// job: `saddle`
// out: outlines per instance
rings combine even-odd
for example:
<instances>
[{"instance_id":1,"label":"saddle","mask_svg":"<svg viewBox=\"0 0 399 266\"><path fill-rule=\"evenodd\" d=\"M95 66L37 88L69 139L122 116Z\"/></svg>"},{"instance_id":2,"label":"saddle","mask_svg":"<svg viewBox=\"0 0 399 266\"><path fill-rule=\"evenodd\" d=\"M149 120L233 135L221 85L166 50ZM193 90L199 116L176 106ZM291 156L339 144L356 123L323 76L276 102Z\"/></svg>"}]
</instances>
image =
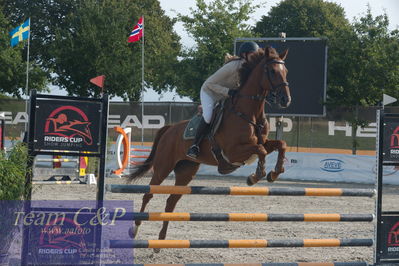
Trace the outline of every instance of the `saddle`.
<instances>
[{"instance_id":1,"label":"saddle","mask_svg":"<svg viewBox=\"0 0 399 266\"><path fill-rule=\"evenodd\" d=\"M225 175L231 173L241 166L240 165L236 165L229 162L227 158L223 154L223 152L220 147L217 143L214 137L222 121L226 103L227 99L217 102L213 111L213 115L211 120L209 133L205 136L209 139L211 146L211 150L215 159L218 161L218 172ZM184 131L183 139L190 140L194 139L199 123L203 114L199 113L192 118L187 125Z\"/></svg>"}]
</instances>

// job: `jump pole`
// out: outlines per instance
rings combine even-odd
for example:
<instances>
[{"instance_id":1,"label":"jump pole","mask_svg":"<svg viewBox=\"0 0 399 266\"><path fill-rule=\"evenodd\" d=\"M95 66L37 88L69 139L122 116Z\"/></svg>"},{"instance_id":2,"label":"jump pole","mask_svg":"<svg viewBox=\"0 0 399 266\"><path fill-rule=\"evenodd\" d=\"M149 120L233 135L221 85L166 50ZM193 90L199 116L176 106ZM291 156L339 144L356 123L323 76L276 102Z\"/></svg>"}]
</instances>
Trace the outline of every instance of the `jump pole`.
<instances>
[{"instance_id":1,"label":"jump pole","mask_svg":"<svg viewBox=\"0 0 399 266\"><path fill-rule=\"evenodd\" d=\"M126 213L110 213L110 219L114 220L129 221L133 221L137 220L144 221L207 221L252 222L371 222L374 218L374 214L338 214L334 213L330 214L278 214L256 213L198 213L154 212L147 213L133 212Z\"/></svg>"},{"instance_id":2,"label":"jump pole","mask_svg":"<svg viewBox=\"0 0 399 266\"><path fill-rule=\"evenodd\" d=\"M292 240L272 240L257 239L253 240L109 240L109 248L179 248L177 249L186 248L280 248L303 247L355 247L366 246L368 247L373 245L373 239L314 239Z\"/></svg>"},{"instance_id":3,"label":"jump pole","mask_svg":"<svg viewBox=\"0 0 399 266\"><path fill-rule=\"evenodd\" d=\"M325 262L301 262L299 263L230 263L226 264L218 263L200 263L178 264L105 264L105 266L368 266L367 262L329 262L331 263Z\"/></svg>"},{"instance_id":4,"label":"jump pole","mask_svg":"<svg viewBox=\"0 0 399 266\"><path fill-rule=\"evenodd\" d=\"M376 191L372 189L353 189L331 188L289 188L267 187L216 187L194 186L167 186L145 185L116 185L106 185L106 191L114 193L134 193L139 194L143 193L158 194L178 194L215 195L241 195L264 196L324 196L347 197L373 197L376 193Z\"/></svg>"}]
</instances>

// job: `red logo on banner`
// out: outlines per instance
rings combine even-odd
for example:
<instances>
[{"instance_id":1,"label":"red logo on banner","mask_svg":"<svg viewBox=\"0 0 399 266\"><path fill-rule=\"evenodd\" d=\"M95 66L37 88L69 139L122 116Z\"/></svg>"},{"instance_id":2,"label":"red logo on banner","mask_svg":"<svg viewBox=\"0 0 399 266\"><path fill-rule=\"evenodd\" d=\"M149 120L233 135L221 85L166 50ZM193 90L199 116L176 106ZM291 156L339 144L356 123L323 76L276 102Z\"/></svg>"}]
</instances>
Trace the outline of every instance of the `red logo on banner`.
<instances>
[{"instance_id":1,"label":"red logo on banner","mask_svg":"<svg viewBox=\"0 0 399 266\"><path fill-rule=\"evenodd\" d=\"M391 246L399 246L399 222L397 222L390 230L388 234L388 245Z\"/></svg>"},{"instance_id":2,"label":"red logo on banner","mask_svg":"<svg viewBox=\"0 0 399 266\"><path fill-rule=\"evenodd\" d=\"M88 229L83 228L77 223L71 219L63 217L59 217L47 223L41 231L39 242L40 247L45 248L53 248L64 249L73 247L78 248L80 252L86 252L86 244L84 240L85 230Z\"/></svg>"},{"instance_id":3,"label":"red logo on banner","mask_svg":"<svg viewBox=\"0 0 399 266\"><path fill-rule=\"evenodd\" d=\"M87 115L83 111L78 108L74 106L63 106L53 110L46 120L44 131L46 135L50 135L57 136L68 139L71 143L72 142L78 143L84 141L87 145L91 145L93 141L89 126L91 123L88 119Z\"/></svg>"},{"instance_id":4,"label":"red logo on banner","mask_svg":"<svg viewBox=\"0 0 399 266\"><path fill-rule=\"evenodd\" d=\"M399 148L399 125L393 132L391 136L390 143L390 148Z\"/></svg>"}]
</instances>

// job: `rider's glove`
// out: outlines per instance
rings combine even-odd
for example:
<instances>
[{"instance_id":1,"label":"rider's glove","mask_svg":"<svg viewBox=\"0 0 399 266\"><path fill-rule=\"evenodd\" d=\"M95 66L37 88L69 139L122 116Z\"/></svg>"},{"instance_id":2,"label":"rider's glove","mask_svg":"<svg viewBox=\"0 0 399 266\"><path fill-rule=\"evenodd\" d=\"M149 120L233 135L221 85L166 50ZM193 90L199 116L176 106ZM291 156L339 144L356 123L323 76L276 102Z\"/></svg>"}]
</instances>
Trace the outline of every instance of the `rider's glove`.
<instances>
[{"instance_id":1,"label":"rider's glove","mask_svg":"<svg viewBox=\"0 0 399 266\"><path fill-rule=\"evenodd\" d=\"M234 97L238 92L238 90L231 89L228 91L228 95L231 97Z\"/></svg>"}]
</instances>

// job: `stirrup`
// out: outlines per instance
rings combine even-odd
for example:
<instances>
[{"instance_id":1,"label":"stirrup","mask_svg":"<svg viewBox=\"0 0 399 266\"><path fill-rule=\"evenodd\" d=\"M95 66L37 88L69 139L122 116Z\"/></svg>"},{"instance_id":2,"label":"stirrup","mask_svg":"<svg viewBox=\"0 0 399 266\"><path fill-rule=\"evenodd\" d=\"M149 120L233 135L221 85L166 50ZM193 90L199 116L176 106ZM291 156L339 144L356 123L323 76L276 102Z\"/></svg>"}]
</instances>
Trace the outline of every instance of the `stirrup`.
<instances>
[{"instance_id":1,"label":"stirrup","mask_svg":"<svg viewBox=\"0 0 399 266\"><path fill-rule=\"evenodd\" d=\"M197 145L192 145L189 149L186 155L191 158L194 159L196 159L198 156L200 152L199 146Z\"/></svg>"}]
</instances>

